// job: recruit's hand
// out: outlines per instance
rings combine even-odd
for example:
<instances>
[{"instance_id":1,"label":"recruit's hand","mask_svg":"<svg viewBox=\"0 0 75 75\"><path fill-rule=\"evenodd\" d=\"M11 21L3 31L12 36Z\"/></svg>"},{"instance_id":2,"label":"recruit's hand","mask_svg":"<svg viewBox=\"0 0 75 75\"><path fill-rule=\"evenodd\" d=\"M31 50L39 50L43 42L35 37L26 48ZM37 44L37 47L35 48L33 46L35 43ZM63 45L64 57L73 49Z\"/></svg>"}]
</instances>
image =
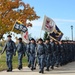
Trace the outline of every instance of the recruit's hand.
<instances>
[{"instance_id":1,"label":"recruit's hand","mask_svg":"<svg viewBox=\"0 0 75 75\"><path fill-rule=\"evenodd\" d=\"M25 53L24 56L25 58Z\"/></svg>"},{"instance_id":2,"label":"recruit's hand","mask_svg":"<svg viewBox=\"0 0 75 75\"><path fill-rule=\"evenodd\" d=\"M0 53L1 56L3 53Z\"/></svg>"},{"instance_id":3,"label":"recruit's hand","mask_svg":"<svg viewBox=\"0 0 75 75\"><path fill-rule=\"evenodd\" d=\"M4 53L2 52L0 54L1 55Z\"/></svg>"},{"instance_id":4,"label":"recruit's hand","mask_svg":"<svg viewBox=\"0 0 75 75\"><path fill-rule=\"evenodd\" d=\"M16 56L16 53L14 53L14 56Z\"/></svg>"}]
</instances>

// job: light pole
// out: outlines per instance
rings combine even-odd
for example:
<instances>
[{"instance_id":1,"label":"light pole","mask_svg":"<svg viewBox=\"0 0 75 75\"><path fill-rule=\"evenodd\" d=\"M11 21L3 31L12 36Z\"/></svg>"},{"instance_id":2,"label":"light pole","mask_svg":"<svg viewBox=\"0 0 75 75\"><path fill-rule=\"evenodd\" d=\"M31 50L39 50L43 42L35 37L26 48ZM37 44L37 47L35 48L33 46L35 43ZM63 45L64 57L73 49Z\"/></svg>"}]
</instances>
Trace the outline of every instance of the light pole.
<instances>
[{"instance_id":1,"label":"light pole","mask_svg":"<svg viewBox=\"0 0 75 75\"><path fill-rule=\"evenodd\" d=\"M73 40L73 25L71 25L71 30L72 42Z\"/></svg>"}]
</instances>

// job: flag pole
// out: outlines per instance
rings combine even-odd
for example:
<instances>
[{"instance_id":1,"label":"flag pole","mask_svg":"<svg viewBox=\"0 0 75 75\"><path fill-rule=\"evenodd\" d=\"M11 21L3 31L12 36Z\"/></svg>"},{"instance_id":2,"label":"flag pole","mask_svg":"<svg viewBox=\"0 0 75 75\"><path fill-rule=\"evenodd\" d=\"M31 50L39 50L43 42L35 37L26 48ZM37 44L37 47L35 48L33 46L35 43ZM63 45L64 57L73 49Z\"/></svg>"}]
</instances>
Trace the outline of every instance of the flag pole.
<instances>
[{"instance_id":1,"label":"flag pole","mask_svg":"<svg viewBox=\"0 0 75 75\"><path fill-rule=\"evenodd\" d=\"M11 31L12 33L14 29L14 24Z\"/></svg>"},{"instance_id":2,"label":"flag pole","mask_svg":"<svg viewBox=\"0 0 75 75\"><path fill-rule=\"evenodd\" d=\"M48 38L50 33L48 31L48 35L47 38Z\"/></svg>"},{"instance_id":3,"label":"flag pole","mask_svg":"<svg viewBox=\"0 0 75 75\"><path fill-rule=\"evenodd\" d=\"M12 32L13 32L15 24L16 24L16 20L15 22L10 32ZM11 33L11 34L12 34L13 33Z\"/></svg>"}]
</instances>

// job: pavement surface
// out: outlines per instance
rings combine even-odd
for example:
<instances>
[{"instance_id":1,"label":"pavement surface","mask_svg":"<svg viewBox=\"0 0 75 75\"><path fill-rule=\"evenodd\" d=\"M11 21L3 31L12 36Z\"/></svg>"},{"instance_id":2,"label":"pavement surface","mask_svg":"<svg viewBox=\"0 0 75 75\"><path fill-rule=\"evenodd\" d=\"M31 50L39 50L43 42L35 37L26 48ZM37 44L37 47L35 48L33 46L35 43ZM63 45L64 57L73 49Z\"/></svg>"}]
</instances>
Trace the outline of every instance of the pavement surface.
<instances>
[{"instance_id":1,"label":"pavement surface","mask_svg":"<svg viewBox=\"0 0 75 75\"><path fill-rule=\"evenodd\" d=\"M71 62L73 63L70 63L64 66L57 68L53 69L55 70L50 70L49 72L45 71L44 75L75 75L75 62ZM39 70L37 66L37 69L35 71L31 71L28 67L24 67L20 72L18 69L14 69L13 71L8 73L9 72L4 71L0 72L0 75L41 75L43 74L39 74Z\"/></svg>"}]
</instances>

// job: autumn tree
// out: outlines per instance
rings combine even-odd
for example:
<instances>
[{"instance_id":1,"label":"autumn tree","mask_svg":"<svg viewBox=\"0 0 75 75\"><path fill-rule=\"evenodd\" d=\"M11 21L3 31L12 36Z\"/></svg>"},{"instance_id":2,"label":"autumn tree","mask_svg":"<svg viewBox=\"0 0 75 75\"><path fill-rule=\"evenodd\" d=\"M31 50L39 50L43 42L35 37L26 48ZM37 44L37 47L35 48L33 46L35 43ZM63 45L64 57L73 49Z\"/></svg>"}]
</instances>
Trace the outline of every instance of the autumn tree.
<instances>
[{"instance_id":1,"label":"autumn tree","mask_svg":"<svg viewBox=\"0 0 75 75\"><path fill-rule=\"evenodd\" d=\"M32 24L30 23L31 22L27 23L28 20L31 21L39 18L39 15L38 17L35 11L34 12L34 7L30 7L30 5L28 4L26 4L20 0L0 0L0 40L2 38L3 34L4 34L11 31L16 20L17 20L21 21L24 25L28 27L31 26L32 28ZM18 33L18 31L14 30L14 32ZM22 6L23 6L23 8L19 8Z\"/></svg>"}]
</instances>

